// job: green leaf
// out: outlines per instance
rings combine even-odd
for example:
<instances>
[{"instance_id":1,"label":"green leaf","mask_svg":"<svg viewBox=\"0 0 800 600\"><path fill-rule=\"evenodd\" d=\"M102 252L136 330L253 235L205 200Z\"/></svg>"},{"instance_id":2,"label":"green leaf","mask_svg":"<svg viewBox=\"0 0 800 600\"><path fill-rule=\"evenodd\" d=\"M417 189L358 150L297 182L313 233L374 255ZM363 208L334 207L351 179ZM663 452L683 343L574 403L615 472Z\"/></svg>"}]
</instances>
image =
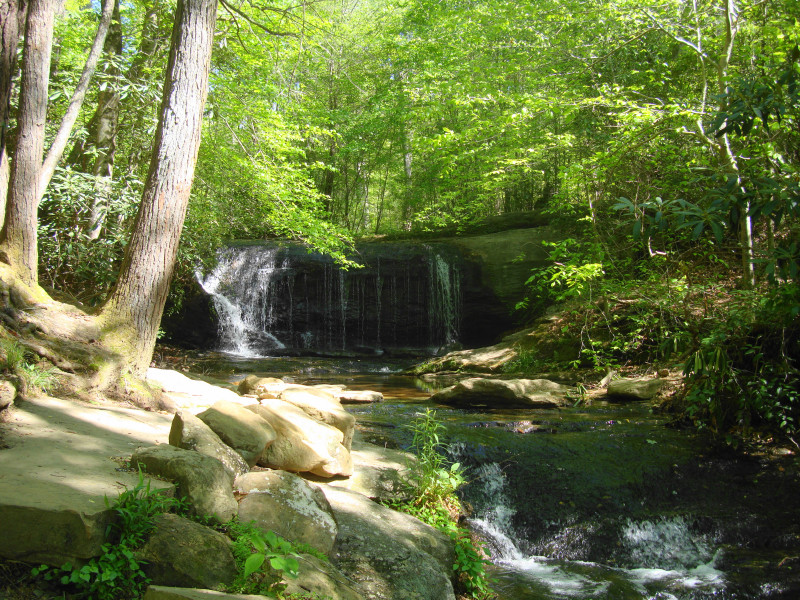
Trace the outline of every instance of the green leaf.
<instances>
[{"instance_id":1,"label":"green leaf","mask_svg":"<svg viewBox=\"0 0 800 600\"><path fill-rule=\"evenodd\" d=\"M260 553L251 554L246 560L244 567L244 578L247 579L251 575L260 569L264 562L266 558L264 554Z\"/></svg>"}]
</instances>

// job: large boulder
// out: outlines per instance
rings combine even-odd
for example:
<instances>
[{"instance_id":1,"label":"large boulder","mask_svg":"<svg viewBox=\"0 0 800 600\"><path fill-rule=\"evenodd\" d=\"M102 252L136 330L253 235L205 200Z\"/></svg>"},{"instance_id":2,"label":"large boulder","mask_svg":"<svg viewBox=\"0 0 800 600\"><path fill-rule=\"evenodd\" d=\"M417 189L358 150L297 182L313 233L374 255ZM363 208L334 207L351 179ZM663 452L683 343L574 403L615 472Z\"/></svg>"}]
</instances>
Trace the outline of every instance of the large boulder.
<instances>
[{"instance_id":1,"label":"large boulder","mask_svg":"<svg viewBox=\"0 0 800 600\"><path fill-rule=\"evenodd\" d=\"M435 393L430 397L433 402L458 406L476 406L497 408L501 407L516 408L553 408L567 405L566 395L571 391L569 387L544 379L512 379L506 380L483 378L468 378L455 385Z\"/></svg>"},{"instance_id":2,"label":"large boulder","mask_svg":"<svg viewBox=\"0 0 800 600\"><path fill-rule=\"evenodd\" d=\"M284 390L280 395L280 399L300 408L309 416L318 421L332 426L340 430L343 435L342 443L346 449L350 449L355 428L355 417L342 408L335 396L324 390L312 388L305 388L291 387Z\"/></svg>"},{"instance_id":3,"label":"large boulder","mask_svg":"<svg viewBox=\"0 0 800 600\"><path fill-rule=\"evenodd\" d=\"M363 596L357 591L356 584L345 576L331 564L308 554L302 554L298 559L299 566L297 579L288 579L284 594L294 594L304 597L323 598L327 600L364 600Z\"/></svg>"},{"instance_id":4,"label":"large boulder","mask_svg":"<svg viewBox=\"0 0 800 600\"><path fill-rule=\"evenodd\" d=\"M248 473L237 478L234 484L234 490L240 497L238 514L240 522L246 523L252 521L259 528L265 531L272 531L290 541L308 544L325 554L330 553L338 530L336 523L332 515L330 505L322 492L297 475L284 471L261 471Z\"/></svg>"},{"instance_id":5,"label":"large boulder","mask_svg":"<svg viewBox=\"0 0 800 600\"><path fill-rule=\"evenodd\" d=\"M187 450L192 450L219 460L233 479L249 470L249 466L239 454L229 446L223 442L213 430L201 420L189 412L183 411L177 411L173 419L169 435L169 444Z\"/></svg>"},{"instance_id":6,"label":"large boulder","mask_svg":"<svg viewBox=\"0 0 800 600\"><path fill-rule=\"evenodd\" d=\"M171 514L163 514L155 518L155 529L145 544L137 553L137 558L146 563L143 569L152 582L158 585L201 588L222 589L233 581L237 575L237 566L232 553L232 544L226 536L209 528L179 516Z\"/></svg>"},{"instance_id":7,"label":"large boulder","mask_svg":"<svg viewBox=\"0 0 800 600\"><path fill-rule=\"evenodd\" d=\"M413 454L355 440L351 450L353 465L353 476L346 478L336 478L325 481L328 485L354 491L381 502L387 502L407 500L411 498L412 483L410 479L409 466L415 459ZM312 480L322 480L309 475Z\"/></svg>"},{"instance_id":8,"label":"large boulder","mask_svg":"<svg viewBox=\"0 0 800 600\"><path fill-rule=\"evenodd\" d=\"M276 432L277 438L263 454L260 464L271 468L296 472L308 472L324 477L333 477L338 475L351 476L353 471L352 460L349 452L342 444L344 437L340 430L312 419L302 409L281 400L262 400L260 404L247 407L251 411L260 416L270 424Z\"/></svg>"},{"instance_id":9,"label":"large boulder","mask_svg":"<svg viewBox=\"0 0 800 600\"><path fill-rule=\"evenodd\" d=\"M178 495L187 499L196 514L213 517L222 522L229 522L238 511L238 505L232 493L232 477L219 461L209 456L169 445L164 444L137 449L131 457L131 465L143 465L147 472L176 482Z\"/></svg>"},{"instance_id":10,"label":"large boulder","mask_svg":"<svg viewBox=\"0 0 800 600\"><path fill-rule=\"evenodd\" d=\"M251 411L240 405L229 401L219 401L206 410L198 414L198 418L208 425L226 444L238 452L250 467L255 466L268 446L274 441L276 436L275 431L270 424Z\"/></svg>"},{"instance_id":11,"label":"large boulder","mask_svg":"<svg viewBox=\"0 0 800 600\"><path fill-rule=\"evenodd\" d=\"M323 490L330 503L339 527L339 532L331 557L333 564L356 583L359 591L364 597L376 600L400 600L419 599L454 600L455 596L450 579L455 558L453 544L449 537L411 516L397 512L371 501L361 494L322 485Z\"/></svg>"},{"instance_id":12,"label":"large boulder","mask_svg":"<svg viewBox=\"0 0 800 600\"><path fill-rule=\"evenodd\" d=\"M615 398L633 400L649 400L655 397L659 392L663 384L663 380L659 378L625 378L610 381L607 388L607 395Z\"/></svg>"}]
</instances>

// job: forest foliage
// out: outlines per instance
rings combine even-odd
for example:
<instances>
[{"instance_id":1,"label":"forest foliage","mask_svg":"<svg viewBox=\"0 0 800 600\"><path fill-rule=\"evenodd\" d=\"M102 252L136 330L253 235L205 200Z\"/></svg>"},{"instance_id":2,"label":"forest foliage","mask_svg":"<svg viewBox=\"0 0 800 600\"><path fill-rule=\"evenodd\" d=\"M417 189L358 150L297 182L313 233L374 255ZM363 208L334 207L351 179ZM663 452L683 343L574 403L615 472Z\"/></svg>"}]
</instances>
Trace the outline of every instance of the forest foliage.
<instances>
[{"instance_id":1,"label":"forest foliage","mask_svg":"<svg viewBox=\"0 0 800 600\"><path fill-rule=\"evenodd\" d=\"M181 277L189 279L225 240L279 235L298 238L346 263L354 237L465 228L489 215L534 210L547 214L575 240L552 249L554 267L531 278L532 295L519 314L530 316L548 300L615 298L663 290L629 338L598 361L666 358L668 346L686 362L690 408L719 431L763 419L793 431L798 419L796 379L800 193L800 6L792 0L499 1L379 0L226 0L220 4L201 151L181 247ZM171 0L122 0L67 158L60 163L40 209L41 282L89 305L99 303L115 280L145 179L169 44ZM77 82L99 14L97 4L67 0L57 22L48 114L50 137ZM111 135L98 135L96 119L112 111Z\"/></svg>"}]
</instances>

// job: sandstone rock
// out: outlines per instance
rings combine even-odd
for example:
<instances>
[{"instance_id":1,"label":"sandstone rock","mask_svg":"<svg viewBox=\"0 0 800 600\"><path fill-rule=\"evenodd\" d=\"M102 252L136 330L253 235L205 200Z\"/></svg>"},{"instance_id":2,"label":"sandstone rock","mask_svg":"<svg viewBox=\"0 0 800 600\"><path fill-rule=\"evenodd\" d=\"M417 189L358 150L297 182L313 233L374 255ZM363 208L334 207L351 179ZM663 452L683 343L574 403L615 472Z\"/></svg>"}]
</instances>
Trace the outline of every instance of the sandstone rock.
<instances>
[{"instance_id":1,"label":"sandstone rock","mask_svg":"<svg viewBox=\"0 0 800 600\"><path fill-rule=\"evenodd\" d=\"M399 600L420 599L455 600L450 577L455 554L450 538L415 518L392 510L371 501L361 494L322 485L323 490L330 503L340 529L331 558L334 565L355 582L359 591L364 597L377 600Z\"/></svg>"},{"instance_id":2,"label":"sandstone rock","mask_svg":"<svg viewBox=\"0 0 800 600\"><path fill-rule=\"evenodd\" d=\"M281 400L264 400L259 404L247 408L269 422L276 432L278 438L266 450L260 462L264 466L296 472L308 472L325 477L340 475L348 476L352 474L352 460L349 452L342 444L344 437L341 431L331 426L315 421L299 408Z\"/></svg>"},{"instance_id":3,"label":"sandstone rock","mask_svg":"<svg viewBox=\"0 0 800 600\"><path fill-rule=\"evenodd\" d=\"M626 379L619 379L609 382L606 395L623 399L642 400L649 400L655 397L660 390L663 384L663 380L658 378L630 378Z\"/></svg>"},{"instance_id":4,"label":"sandstone rock","mask_svg":"<svg viewBox=\"0 0 800 600\"><path fill-rule=\"evenodd\" d=\"M196 416L205 423L229 446L239 453L250 468L258 462L267 446L275 440L275 430L265 421L241 405L225 401L221 401L214 404L208 409Z\"/></svg>"},{"instance_id":5,"label":"sandstone rock","mask_svg":"<svg viewBox=\"0 0 800 600\"><path fill-rule=\"evenodd\" d=\"M14 385L9 380L0 380L0 411L3 410L12 404L16 396L17 391Z\"/></svg>"},{"instance_id":6,"label":"sandstone rock","mask_svg":"<svg viewBox=\"0 0 800 600\"><path fill-rule=\"evenodd\" d=\"M163 444L135 450L131 458L131 465L143 464L147 472L176 482L178 495L187 498L196 514L211 516L222 522L228 522L237 512L238 506L232 492L232 478L220 461L200 453Z\"/></svg>"},{"instance_id":7,"label":"sandstone rock","mask_svg":"<svg viewBox=\"0 0 800 600\"><path fill-rule=\"evenodd\" d=\"M285 593L301 595L309 594L329 600L364 600L363 596L356 590L356 584L346 577L332 565L313 556L305 554L298 557L299 566L297 579L288 580Z\"/></svg>"},{"instance_id":8,"label":"sandstone rock","mask_svg":"<svg viewBox=\"0 0 800 600\"><path fill-rule=\"evenodd\" d=\"M248 471L249 467L242 457L237 452L227 445L201 420L190 413L183 411L178 411L174 416L169 436L169 444L187 450L192 450L219 460L230 474L232 479Z\"/></svg>"},{"instance_id":9,"label":"sandstone rock","mask_svg":"<svg viewBox=\"0 0 800 600\"><path fill-rule=\"evenodd\" d=\"M234 491L245 496L239 500L239 520L244 523L254 521L256 526L265 531L272 531L290 541L308 544L325 554L330 554L338 529L327 500L322 492L297 475L284 471L263 471L247 473L237 478L234 484Z\"/></svg>"},{"instance_id":10,"label":"sandstone rock","mask_svg":"<svg viewBox=\"0 0 800 600\"><path fill-rule=\"evenodd\" d=\"M318 421L332 426L340 430L343 434L343 444L345 448L350 449L355 428L355 417L343 409L335 397L326 391L312 388L288 388L281 393L281 399L301 409L309 416Z\"/></svg>"},{"instance_id":11,"label":"sandstone rock","mask_svg":"<svg viewBox=\"0 0 800 600\"><path fill-rule=\"evenodd\" d=\"M410 498L411 483L409 477L408 465L415 459L413 454L354 440L351 454L353 465L353 475L348 478L336 478L325 481L328 485L353 491L382 502L406 500ZM312 481L318 481L322 479L309 476Z\"/></svg>"},{"instance_id":12,"label":"sandstone rock","mask_svg":"<svg viewBox=\"0 0 800 600\"><path fill-rule=\"evenodd\" d=\"M177 371L165 369L149 368L146 377L147 382L160 386L176 407L196 412L203 408L208 407L220 400L226 400L241 404L253 403L242 398L232 390L210 384L206 382L193 379Z\"/></svg>"},{"instance_id":13,"label":"sandstone rock","mask_svg":"<svg viewBox=\"0 0 800 600\"><path fill-rule=\"evenodd\" d=\"M550 408L562 406L568 404L565 397L570 388L548 380L540 379L514 379L506 380L479 378L471 378L462 381L451 387L431 395L431 401L438 403L460 406L478 406L524 408Z\"/></svg>"},{"instance_id":14,"label":"sandstone rock","mask_svg":"<svg viewBox=\"0 0 800 600\"><path fill-rule=\"evenodd\" d=\"M142 600L264 600L264 596L258 595L250 595L232 594L211 590L151 585L150 584Z\"/></svg>"},{"instance_id":15,"label":"sandstone rock","mask_svg":"<svg viewBox=\"0 0 800 600\"><path fill-rule=\"evenodd\" d=\"M340 391L346 390L347 386L343 384L316 384L310 387L317 389L319 389L330 392L334 393Z\"/></svg>"},{"instance_id":16,"label":"sandstone rock","mask_svg":"<svg viewBox=\"0 0 800 600\"><path fill-rule=\"evenodd\" d=\"M253 375L249 375L239 382L238 391L241 395L252 394L257 395L262 392L267 391L282 390L287 384L280 379L272 377L261 377Z\"/></svg>"},{"instance_id":17,"label":"sandstone rock","mask_svg":"<svg viewBox=\"0 0 800 600\"><path fill-rule=\"evenodd\" d=\"M344 404L349 403L373 403L382 401L384 398L382 393L374 391L362 390L343 390L337 393L337 396L340 402Z\"/></svg>"},{"instance_id":18,"label":"sandstone rock","mask_svg":"<svg viewBox=\"0 0 800 600\"><path fill-rule=\"evenodd\" d=\"M474 349L454 351L428 361L424 366L427 371L439 371L443 370L454 371L484 372L488 373L497 371L519 355L511 342L502 342L496 345Z\"/></svg>"},{"instance_id":19,"label":"sandstone rock","mask_svg":"<svg viewBox=\"0 0 800 600\"><path fill-rule=\"evenodd\" d=\"M154 583L160 585L220 589L233 582L237 574L237 568L231 549L232 544L226 536L209 528L174 514L162 514L155 518L155 529L146 543L137 554L137 558L147 562L143 570Z\"/></svg>"}]
</instances>

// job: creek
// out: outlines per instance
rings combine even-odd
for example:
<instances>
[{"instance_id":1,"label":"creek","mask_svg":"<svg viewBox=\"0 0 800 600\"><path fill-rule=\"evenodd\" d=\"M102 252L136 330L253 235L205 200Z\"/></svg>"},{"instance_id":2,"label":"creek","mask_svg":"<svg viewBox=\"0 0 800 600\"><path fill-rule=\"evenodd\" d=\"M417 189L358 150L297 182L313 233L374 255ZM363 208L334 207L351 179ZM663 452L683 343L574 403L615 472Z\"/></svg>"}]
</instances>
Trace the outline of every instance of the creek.
<instances>
[{"instance_id":1,"label":"creek","mask_svg":"<svg viewBox=\"0 0 800 600\"><path fill-rule=\"evenodd\" d=\"M715 446L703 433L669 428L665 417L652 414L647 404L594 402L593 406L555 410L467 410L433 406L447 428L447 450L451 459L465 465L469 482L460 492L472 512L468 523L485 540L492 559L493 586L503 600L603 599L608 600L668 600L800 598L800 484L797 455L747 455ZM344 383L350 388L382 391L386 400L376 404L347 406L357 419L363 439L392 447L408 448L411 436L403 425L430 405L431 383L398 374L409 363L394 359L285 357L247 358L208 353L195 362L194 369L214 378L233 381L244 373L289 378L298 383Z\"/></svg>"}]
</instances>

